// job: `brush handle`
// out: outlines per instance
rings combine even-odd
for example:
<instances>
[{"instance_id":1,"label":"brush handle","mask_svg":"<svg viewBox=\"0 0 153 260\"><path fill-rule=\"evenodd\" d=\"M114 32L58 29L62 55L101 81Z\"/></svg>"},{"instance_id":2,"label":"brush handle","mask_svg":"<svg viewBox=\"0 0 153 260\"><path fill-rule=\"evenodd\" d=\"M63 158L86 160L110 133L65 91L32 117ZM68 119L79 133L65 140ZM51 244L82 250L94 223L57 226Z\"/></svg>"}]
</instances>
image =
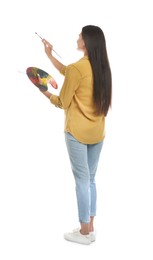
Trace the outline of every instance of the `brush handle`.
<instances>
[{"instance_id":1,"label":"brush handle","mask_svg":"<svg viewBox=\"0 0 153 260\"><path fill-rule=\"evenodd\" d=\"M61 58L61 57L53 48L52 50Z\"/></svg>"}]
</instances>

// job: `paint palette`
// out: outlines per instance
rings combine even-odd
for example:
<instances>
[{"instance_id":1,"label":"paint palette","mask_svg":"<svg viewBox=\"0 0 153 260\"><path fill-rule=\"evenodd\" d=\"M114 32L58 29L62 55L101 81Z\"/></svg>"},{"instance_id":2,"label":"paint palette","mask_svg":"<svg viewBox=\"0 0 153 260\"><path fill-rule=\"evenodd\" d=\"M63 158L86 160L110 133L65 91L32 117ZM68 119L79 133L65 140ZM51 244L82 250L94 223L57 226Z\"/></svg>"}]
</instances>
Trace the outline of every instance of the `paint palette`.
<instances>
[{"instance_id":1,"label":"paint palette","mask_svg":"<svg viewBox=\"0 0 153 260\"><path fill-rule=\"evenodd\" d=\"M39 68L35 67L29 67L26 69L26 73L31 82L36 86L42 91L46 91L48 90L48 86L50 85L57 90L58 86L56 82L52 76L45 71Z\"/></svg>"}]
</instances>

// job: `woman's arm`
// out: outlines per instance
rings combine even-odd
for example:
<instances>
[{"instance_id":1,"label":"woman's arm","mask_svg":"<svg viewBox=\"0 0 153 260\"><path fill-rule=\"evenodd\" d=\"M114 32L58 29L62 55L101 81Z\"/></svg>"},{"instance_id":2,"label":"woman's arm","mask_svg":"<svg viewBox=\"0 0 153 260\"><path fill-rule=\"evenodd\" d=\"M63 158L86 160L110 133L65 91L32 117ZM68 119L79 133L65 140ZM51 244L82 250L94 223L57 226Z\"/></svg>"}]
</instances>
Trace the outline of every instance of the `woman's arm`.
<instances>
[{"instance_id":1,"label":"woman's arm","mask_svg":"<svg viewBox=\"0 0 153 260\"><path fill-rule=\"evenodd\" d=\"M62 71L61 70L64 65L55 58L52 54L53 47L49 42L44 39L42 41L44 45L45 51L46 54L52 63L58 71Z\"/></svg>"},{"instance_id":2,"label":"woman's arm","mask_svg":"<svg viewBox=\"0 0 153 260\"><path fill-rule=\"evenodd\" d=\"M47 90L48 91L42 91L40 90L42 94L46 96L50 101L50 102L56 106L57 107L61 108L62 110L63 107L61 102L59 98L59 96L54 95ZM52 100L52 96L53 98L55 100Z\"/></svg>"},{"instance_id":3,"label":"woman's arm","mask_svg":"<svg viewBox=\"0 0 153 260\"><path fill-rule=\"evenodd\" d=\"M42 91L40 90L42 94L44 94L49 100L51 96L52 95L48 90L46 91Z\"/></svg>"}]
</instances>

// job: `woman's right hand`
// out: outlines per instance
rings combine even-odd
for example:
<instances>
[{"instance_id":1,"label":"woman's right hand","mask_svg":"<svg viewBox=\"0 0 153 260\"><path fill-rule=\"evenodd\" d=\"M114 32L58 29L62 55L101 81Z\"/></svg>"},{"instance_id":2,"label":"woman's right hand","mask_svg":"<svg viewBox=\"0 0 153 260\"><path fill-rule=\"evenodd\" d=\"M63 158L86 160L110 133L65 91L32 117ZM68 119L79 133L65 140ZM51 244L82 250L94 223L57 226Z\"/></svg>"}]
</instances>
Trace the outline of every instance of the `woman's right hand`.
<instances>
[{"instance_id":1,"label":"woman's right hand","mask_svg":"<svg viewBox=\"0 0 153 260\"><path fill-rule=\"evenodd\" d=\"M62 71L61 70L64 65L59 61L52 55L52 51L56 52L55 51L53 48L53 45L49 43L49 42L44 39L42 39L42 41L44 45L45 52L48 57L52 63L58 71Z\"/></svg>"},{"instance_id":2,"label":"woman's right hand","mask_svg":"<svg viewBox=\"0 0 153 260\"><path fill-rule=\"evenodd\" d=\"M47 41L44 39L41 41L43 42L46 55L50 58L52 55L53 46Z\"/></svg>"}]
</instances>

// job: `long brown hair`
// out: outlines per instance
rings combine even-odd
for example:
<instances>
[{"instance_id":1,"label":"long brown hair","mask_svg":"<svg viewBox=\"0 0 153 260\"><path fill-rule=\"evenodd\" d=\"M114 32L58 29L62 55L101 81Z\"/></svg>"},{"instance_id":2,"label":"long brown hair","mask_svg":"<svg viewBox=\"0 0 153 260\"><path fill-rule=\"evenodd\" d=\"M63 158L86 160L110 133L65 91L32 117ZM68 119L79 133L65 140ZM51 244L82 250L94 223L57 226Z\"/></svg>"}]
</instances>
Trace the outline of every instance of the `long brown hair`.
<instances>
[{"instance_id":1,"label":"long brown hair","mask_svg":"<svg viewBox=\"0 0 153 260\"><path fill-rule=\"evenodd\" d=\"M97 26L89 25L82 27L82 37L85 43L85 45L87 52L89 60L91 64L93 75L93 94L94 102L96 110L96 114L99 115L103 114L106 116L111 105L112 93L112 80L111 71L110 67L107 53L105 37L103 31Z\"/></svg>"}]
</instances>

